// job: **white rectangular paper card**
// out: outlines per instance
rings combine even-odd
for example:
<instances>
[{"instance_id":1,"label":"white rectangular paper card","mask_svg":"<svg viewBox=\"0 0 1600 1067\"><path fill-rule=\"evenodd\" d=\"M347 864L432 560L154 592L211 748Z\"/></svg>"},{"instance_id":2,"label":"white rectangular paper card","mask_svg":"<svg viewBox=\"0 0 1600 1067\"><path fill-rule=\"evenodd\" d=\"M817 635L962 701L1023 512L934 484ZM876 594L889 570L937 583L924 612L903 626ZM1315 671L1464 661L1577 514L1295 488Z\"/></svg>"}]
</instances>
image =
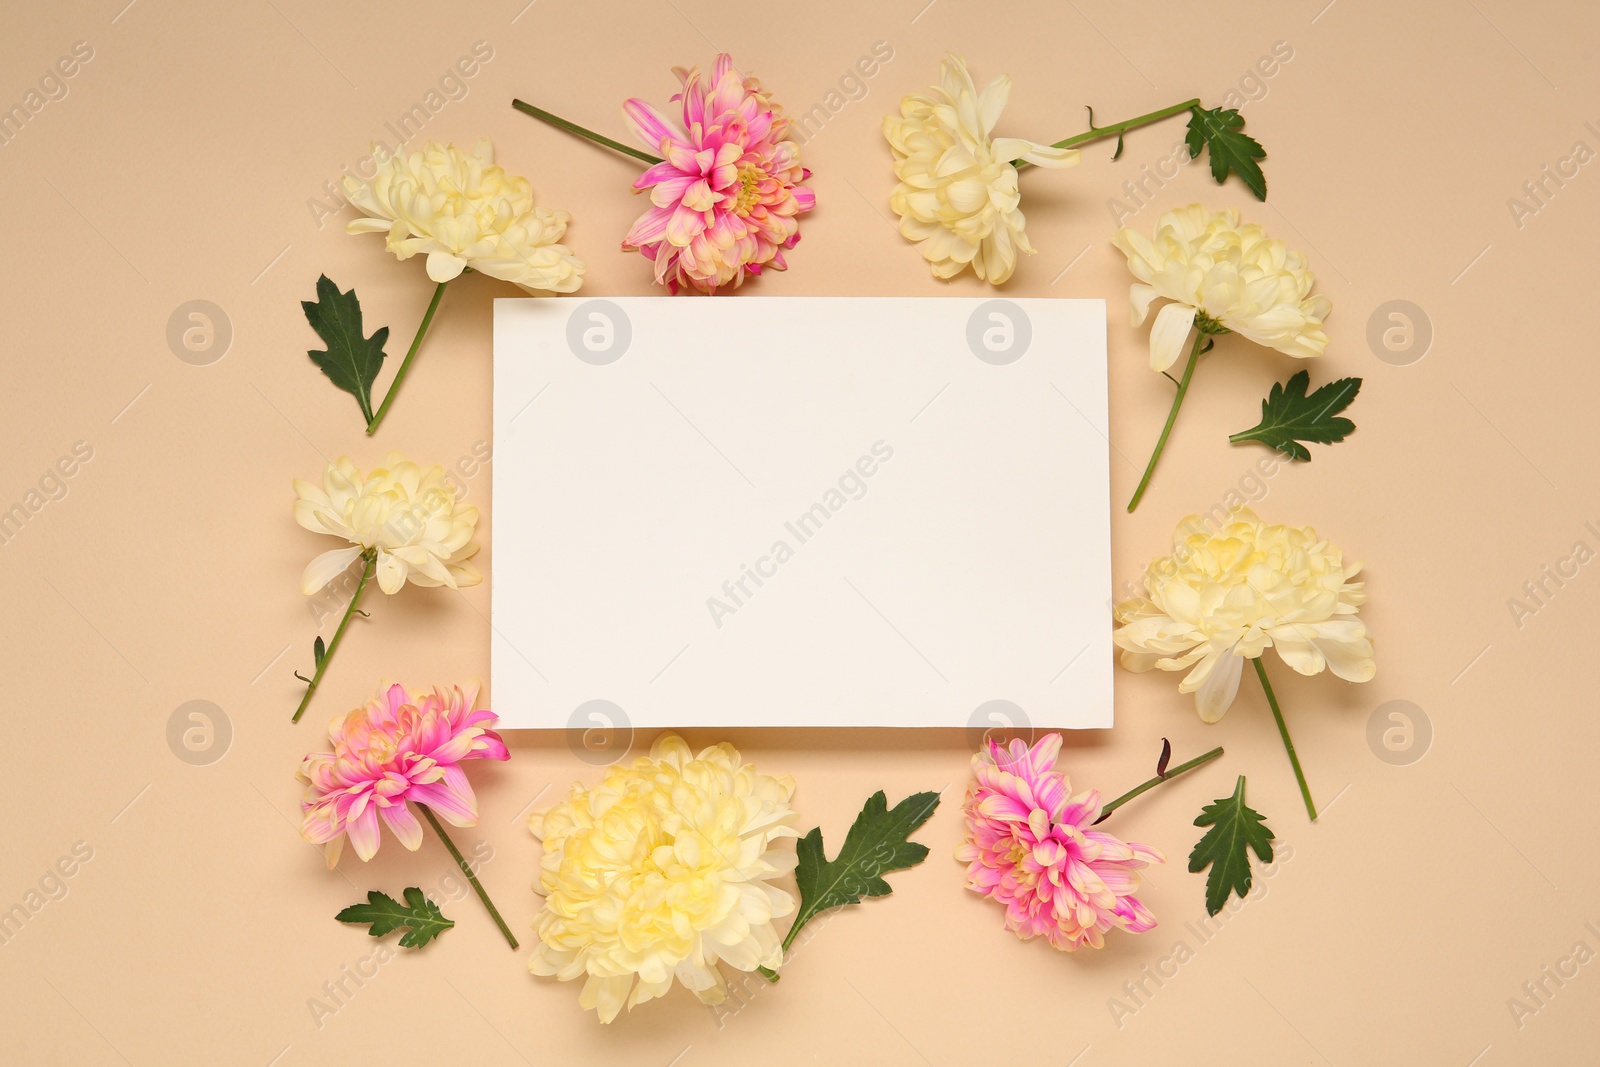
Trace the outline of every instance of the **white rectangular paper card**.
<instances>
[{"instance_id":1,"label":"white rectangular paper card","mask_svg":"<svg viewBox=\"0 0 1600 1067\"><path fill-rule=\"evenodd\" d=\"M634 727L1110 727L1113 718L1105 306L1103 300L851 298L501 299L495 302L492 699L504 727L566 728L620 720Z\"/></svg>"}]
</instances>

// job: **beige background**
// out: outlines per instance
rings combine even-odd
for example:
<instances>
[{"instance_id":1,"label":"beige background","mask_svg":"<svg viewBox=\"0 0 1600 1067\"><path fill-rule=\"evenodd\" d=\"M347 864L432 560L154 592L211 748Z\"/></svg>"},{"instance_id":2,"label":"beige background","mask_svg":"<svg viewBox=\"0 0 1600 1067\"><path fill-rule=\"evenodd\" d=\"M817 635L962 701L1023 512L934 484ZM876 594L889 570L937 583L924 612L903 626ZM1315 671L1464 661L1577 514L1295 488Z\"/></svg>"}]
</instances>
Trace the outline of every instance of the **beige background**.
<instances>
[{"instance_id":1,"label":"beige background","mask_svg":"<svg viewBox=\"0 0 1600 1067\"><path fill-rule=\"evenodd\" d=\"M94 56L0 153L7 224L6 379L0 509L20 501L81 440L94 455L0 552L8 603L0 629L11 694L0 905L18 904L79 841L90 858L0 951L0 993L10 1062L283 1065L470 1056L482 1064L966 1063L998 1055L1045 1063L1591 1063L1600 966L1583 966L1518 1026L1507 1000L1597 937L1593 696L1572 661L1587 653L1600 583L1587 565L1518 628L1506 600L1596 535L1592 258L1599 179L1584 165L1519 225L1506 201L1585 144L1600 149L1595 13L1588 6L1472 1L1188 4L832 3L773 7L694 1L348 6L286 0L224 5L96 0L16 12L0 46L0 104L16 103L79 40ZM437 843L328 871L298 836L294 767L332 714L365 698L384 674L421 684L487 672L489 587L380 597L346 643L305 723L288 724L315 625L296 576L325 543L291 523L289 481L346 452L367 466L389 446L448 464L490 435L490 300L514 290L478 276L453 286L410 383L375 443L303 355L313 339L298 310L320 271L360 290L369 318L408 339L429 293L421 269L316 219L307 202L479 40L494 56L423 133L468 144L486 132L545 202L574 212L570 241L591 266L584 294L648 293L646 263L615 248L639 202L625 192L636 166L513 113L518 94L619 135L625 95L669 96L672 67L728 49L797 112L819 102L878 40L894 57L805 147L819 201L789 273L760 280L766 295L980 293L970 279L942 289L883 217L891 172L877 124L902 94L932 82L943 49L961 48L981 78L1009 70L1017 84L1002 129L1048 141L1082 129L1086 102L1103 121L1244 87L1249 130L1268 147L1269 205L1190 167L1159 189L1135 223L1192 200L1232 204L1308 253L1335 308L1318 377L1364 375L1355 437L1263 482L1265 517L1317 526L1367 563L1381 670L1368 686L1276 675L1325 818L1308 825L1260 694L1249 685L1223 724L1204 727L1168 676L1118 676L1118 729L1071 736L1065 762L1076 783L1115 793L1147 775L1163 734L1181 758L1221 742L1225 760L1119 813L1116 829L1171 856L1147 893L1161 927L1070 957L1003 933L997 908L963 891L954 849L969 745L960 732L736 731L727 736L763 767L795 775L802 820L837 840L867 792L946 789L926 865L894 877L894 896L833 917L770 988L721 1020L680 992L604 1030L576 1008L576 987L531 978L470 898L447 906L459 926L420 956L389 959L319 1027L307 1002L373 956L371 939L330 919L368 887L440 886L450 867ZM1101 144L1076 171L1026 175L1032 257L1005 291L1111 298L1113 500L1129 494L1171 397L1121 313L1126 280L1105 200L1179 142L1181 122L1132 134L1120 162ZM1226 444L1289 361L1228 339L1206 363L1146 504L1113 520L1117 576L1133 580L1182 514L1219 503L1265 452ZM517 931L529 931L535 852L520 813L594 771L558 736L516 736L510 764L474 769L484 821L457 839L493 853L483 876ZM1290 858L1203 944L1201 878L1183 872L1197 810L1242 771ZM208 367L180 362L166 342L168 316L194 298L216 302L233 325L231 349ZM1425 359L1397 367L1368 347L1368 317L1393 299L1420 306L1435 334ZM1435 733L1422 761L1394 766L1368 747L1368 717L1391 699L1417 704ZM211 700L231 722L231 747L207 767L176 759L165 730L176 707ZM1122 989L1159 967L1182 939L1194 956L1136 1003ZM1250 74L1281 40L1294 55L1267 80ZM492 468L469 481L470 498L487 505Z\"/></svg>"}]
</instances>

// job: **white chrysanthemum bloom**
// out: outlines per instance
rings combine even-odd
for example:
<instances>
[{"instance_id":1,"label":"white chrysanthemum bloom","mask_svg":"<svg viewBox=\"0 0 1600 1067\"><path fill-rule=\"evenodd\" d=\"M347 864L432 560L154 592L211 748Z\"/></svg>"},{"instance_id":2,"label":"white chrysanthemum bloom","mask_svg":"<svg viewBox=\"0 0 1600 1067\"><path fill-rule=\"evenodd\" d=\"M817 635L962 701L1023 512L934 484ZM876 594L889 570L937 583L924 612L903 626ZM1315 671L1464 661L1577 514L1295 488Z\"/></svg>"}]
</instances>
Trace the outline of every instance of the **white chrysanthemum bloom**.
<instances>
[{"instance_id":1,"label":"white chrysanthemum bloom","mask_svg":"<svg viewBox=\"0 0 1600 1067\"><path fill-rule=\"evenodd\" d=\"M535 206L530 183L493 164L493 143L484 137L469 155L451 145L428 143L412 153L372 146L378 172L370 182L347 176L342 180L345 196L364 216L346 224L348 234L387 232L387 249L402 260L427 252L426 274L435 282L449 282L468 268L536 292L570 293L579 289L585 265L561 242L570 214Z\"/></svg>"},{"instance_id":2,"label":"white chrysanthemum bloom","mask_svg":"<svg viewBox=\"0 0 1600 1067\"><path fill-rule=\"evenodd\" d=\"M795 836L790 805L794 780L759 773L726 743L693 754L675 734L657 740L648 757L611 769L593 790L575 783L565 801L530 816L529 828L545 849L536 890L546 898L534 926L541 942L530 959L530 971L565 981L585 977L579 1005L597 1011L601 1022L611 1022L621 1010L667 993L675 978L707 1004L722 1002L727 991L718 960L744 972L780 966L783 948L771 920L794 912L794 896L770 883L795 867L795 852L772 847L778 838Z\"/></svg>"},{"instance_id":3,"label":"white chrysanthemum bloom","mask_svg":"<svg viewBox=\"0 0 1600 1067\"><path fill-rule=\"evenodd\" d=\"M1256 224L1240 225L1236 208L1214 213L1197 203L1161 215L1153 237L1125 227L1112 237L1138 282L1131 286L1132 326L1140 327L1155 299L1173 300L1159 311L1150 331L1151 368L1165 372L1177 359L1198 314L1207 332L1221 332L1216 325L1298 359L1322 355L1329 340L1321 327L1332 306L1327 296L1309 294L1316 281L1302 253L1291 251Z\"/></svg>"},{"instance_id":4,"label":"white chrysanthemum bloom","mask_svg":"<svg viewBox=\"0 0 1600 1067\"><path fill-rule=\"evenodd\" d=\"M1304 676L1328 669L1345 681L1366 682L1375 675L1374 648L1365 627L1354 615L1367 598L1362 583L1348 581L1360 571L1360 564L1346 564L1338 547L1318 537L1313 528L1263 524L1251 510L1240 507L1214 535L1197 514L1182 520L1174 537L1174 555L1152 561L1143 578L1148 597L1133 598L1117 606L1115 640L1124 667L1133 671L1190 669L1178 689L1195 693L1198 715L1207 722L1219 721L1236 697L1244 662L1273 647L1285 663Z\"/></svg>"},{"instance_id":5,"label":"white chrysanthemum bloom","mask_svg":"<svg viewBox=\"0 0 1600 1067\"><path fill-rule=\"evenodd\" d=\"M384 593L394 594L408 581L418 586L473 586L481 581L480 573L470 559L480 547L472 541L478 517L476 506L460 506L442 466L421 467L390 451L383 466L363 475L346 456L327 466L321 487L295 478L294 518L304 529L348 539L353 547L330 550L312 560L302 575L302 592L309 595L320 590L368 550L375 552L375 576Z\"/></svg>"},{"instance_id":6,"label":"white chrysanthemum bloom","mask_svg":"<svg viewBox=\"0 0 1600 1067\"><path fill-rule=\"evenodd\" d=\"M997 77L979 93L962 58L949 53L941 66L941 82L933 95L911 94L902 99L900 117L886 116L882 128L893 152L897 184L890 197L890 207L900 218L900 234L917 243L936 278L950 279L970 266L978 278L1000 285L1014 273L1019 252L1035 253L1025 234L1015 161L1022 160L1044 167L1063 168L1079 162L1079 152L1016 138L990 138L1012 87L1008 76Z\"/></svg>"}]
</instances>

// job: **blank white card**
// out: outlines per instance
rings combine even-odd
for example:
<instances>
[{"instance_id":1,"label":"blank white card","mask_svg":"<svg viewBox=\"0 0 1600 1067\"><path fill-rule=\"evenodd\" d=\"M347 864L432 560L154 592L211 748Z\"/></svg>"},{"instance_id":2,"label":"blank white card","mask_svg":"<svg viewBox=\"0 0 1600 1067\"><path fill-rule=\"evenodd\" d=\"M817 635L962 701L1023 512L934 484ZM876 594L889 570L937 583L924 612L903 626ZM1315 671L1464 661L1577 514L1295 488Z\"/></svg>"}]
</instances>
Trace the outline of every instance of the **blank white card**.
<instances>
[{"instance_id":1,"label":"blank white card","mask_svg":"<svg viewBox=\"0 0 1600 1067\"><path fill-rule=\"evenodd\" d=\"M1101 300L850 298L736 298L496 299L492 544L492 704L506 727L564 728L617 719L635 727L1110 727L1113 717L1105 305Z\"/></svg>"}]
</instances>

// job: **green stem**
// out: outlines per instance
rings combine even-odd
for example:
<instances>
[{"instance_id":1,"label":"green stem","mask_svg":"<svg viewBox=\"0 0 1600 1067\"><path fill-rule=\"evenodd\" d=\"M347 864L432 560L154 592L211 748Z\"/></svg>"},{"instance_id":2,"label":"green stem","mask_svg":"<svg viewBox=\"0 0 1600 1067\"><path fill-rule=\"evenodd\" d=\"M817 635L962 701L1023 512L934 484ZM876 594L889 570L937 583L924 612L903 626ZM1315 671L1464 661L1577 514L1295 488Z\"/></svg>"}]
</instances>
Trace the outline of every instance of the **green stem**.
<instances>
[{"instance_id":1,"label":"green stem","mask_svg":"<svg viewBox=\"0 0 1600 1067\"><path fill-rule=\"evenodd\" d=\"M782 953L786 957L792 945L802 928L819 912L813 911L808 914L803 912L798 915L786 934L781 946ZM758 966L757 970L771 983L779 982L779 973L764 966Z\"/></svg>"},{"instance_id":2,"label":"green stem","mask_svg":"<svg viewBox=\"0 0 1600 1067\"><path fill-rule=\"evenodd\" d=\"M1126 508L1130 513L1136 509L1146 490L1158 461L1166 445L1180 408L1184 400L1207 334L1204 329L1198 330L1181 380L1164 427L1134 495Z\"/></svg>"},{"instance_id":3,"label":"green stem","mask_svg":"<svg viewBox=\"0 0 1600 1067\"><path fill-rule=\"evenodd\" d=\"M1102 127L1094 127L1091 110L1090 128L1087 132L1067 138L1054 144L1054 148L1070 148L1114 135L1121 135L1129 130L1161 120L1190 110L1200 104L1199 97L1121 122ZM1019 170L1031 165L1024 159L1015 164Z\"/></svg>"},{"instance_id":4,"label":"green stem","mask_svg":"<svg viewBox=\"0 0 1600 1067\"><path fill-rule=\"evenodd\" d=\"M1313 823L1318 817L1310 790L1278 703L1260 658L1256 657L1252 661L1270 706L1301 791L1308 814Z\"/></svg>"},{"instance_id":5,"label":"green stem","mask_svg":"<svg viewBox=\"0 0 1600 1067\"><path fill-rule=\"evenodd\" d=\"M480 898L512 949L517 949L519 945L506 923L474 873L437 818L427 806L418 803L418 806Z\"/></svg>"},{"instance_id":6,"label":"green stem","mask_svg":"<svg viewBox=\"0 0 1600 1067\"><path fill-rule=\"evenodd\" d=\"M654 156L609 138L571 122L519 99L513 99L512 107L556 127L583 137L649 164L658 164L664 161L660 157Z\"/></svg>"},{"instance_id":7,"label":"green stem","mask_svg":"<svg viewBox=\"0 0 1600 1067\"><path fill-rule=\"evenodd\" d=\"M375 573L376 551L369 548L361 554L364 564L362 575L340 622L321 659L317 664L312 678L291 720L297 723L306 709L353 616L357 609L359 601L365 586Z\"/></svg>"},{"instance_id":8,"label":"green stem","mask_svg":"<svg viewBox=\"0 0 1600 1067\"><path fill-rule=\"evenodd\" d=\"M406 355L379 408L368 424L366 432L369 436L374 433L394 400L436 312L448 281L438 283L433 296Z\"/></svg>"},{"instance_id":9,"label":"green stem","mask_svg":"<svg viewBox=\"0 0 1600 1067\"><path fill-rule=\"evenodd\" d=\"M1123 804L1162 783L1172 779L1223 755L1224 751L1223 747L1218 747L1150 779L1105 805L1096 823L1102 822Z\"/></svg>"}]
</instances>

